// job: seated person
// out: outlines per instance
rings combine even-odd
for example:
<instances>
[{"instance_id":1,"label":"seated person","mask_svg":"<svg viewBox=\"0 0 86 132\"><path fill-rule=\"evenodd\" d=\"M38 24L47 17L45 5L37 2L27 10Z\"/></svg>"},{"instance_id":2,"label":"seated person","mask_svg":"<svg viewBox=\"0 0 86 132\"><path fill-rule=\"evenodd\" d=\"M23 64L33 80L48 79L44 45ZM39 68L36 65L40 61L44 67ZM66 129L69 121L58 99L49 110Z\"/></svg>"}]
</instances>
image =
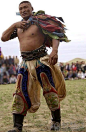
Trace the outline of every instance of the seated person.
<instances>
[{"instance_id":1,"label":"seated person","mask_svg":"<svg viewBox=\"0 0 86 132\"><path fill-rule=\"evenodd\" d=\"M16 83L17 80L14 74L12 74L10 78L10 83L12 84Z\"/></svg>"},{"instance_id":2,"label":"seated person","mask_svg":"<svg viewBox=\"0 0 86 132\"><path fill-rule=\"evenodd\" d=\"M78 74L78 79L84 79L85 78L84 73L80 70L82 69L79 69Z\"/></svg>"},{"instance_id":3,"label":"seated person","mask_svg":"<svg viewBox=\"0 0 86 132\"><path fill-rule=\"evenodd\" d=\"M2 80L3 84L8 84L9 82L8 77L6 72L4 72L3 75L3 82Z\"/></svg>"},{"instance_id":4,"label":"seated person","mask_svg":"<svg viewBox=\"0 0 86 132\"><path fill-rule=\"evenodd\" d=\"M72 78L74 79L78 79L77 73L77 69L76 71L72 71Z\"/></svg>"},{"instance_id":5,"label":"seated person","mask_svg":"<svg viewBox=\"0 0 86 132\"><path fill-rule=\"evenodd\" d=\"M68 79L71 80L72 80L72 76L73 74L71 69L68 73Z\"/></svg>"}]
</instances>

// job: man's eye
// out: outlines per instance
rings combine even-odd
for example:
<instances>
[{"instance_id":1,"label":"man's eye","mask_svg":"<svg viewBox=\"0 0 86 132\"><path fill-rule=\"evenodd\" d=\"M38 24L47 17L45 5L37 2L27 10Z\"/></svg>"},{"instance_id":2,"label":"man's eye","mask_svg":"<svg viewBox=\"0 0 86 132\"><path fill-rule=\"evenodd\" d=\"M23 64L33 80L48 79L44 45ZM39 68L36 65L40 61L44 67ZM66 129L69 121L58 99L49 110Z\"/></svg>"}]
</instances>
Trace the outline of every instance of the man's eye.
<instances>
[{"instance_id":1,"label":"man's eye","mask_svg":"<svg viewBox=\"0 0 86 132\"><path fill-rule=\"evenodd\" d=\"M18 9L21 10L22 10L22 8Z\"/></svg>"}]
</instances>

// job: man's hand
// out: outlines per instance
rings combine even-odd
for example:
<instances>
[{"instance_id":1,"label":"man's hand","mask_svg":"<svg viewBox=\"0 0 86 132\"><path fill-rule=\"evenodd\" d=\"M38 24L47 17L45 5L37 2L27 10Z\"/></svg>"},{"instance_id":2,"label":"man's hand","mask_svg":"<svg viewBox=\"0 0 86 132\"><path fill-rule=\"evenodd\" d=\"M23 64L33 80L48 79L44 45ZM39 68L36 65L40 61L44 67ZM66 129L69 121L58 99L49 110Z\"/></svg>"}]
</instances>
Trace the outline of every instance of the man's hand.
<instances>
[{"instance_id":1,"label":"man's hand","mask_svg":"<svg viewBox=\"0 0 86 132\"><path fill-rule=\"evenodd\" d=\"M24 30L27 29L27 21L21 21L16 23L15 22L16 28L20 28Z\"/></svg>"},{"instance_id":2,"label":"man's hand","mask_svg":"<svg viewBox=\"0 0 86 132\"><path fill-rule=\"evenodd\" d=\"M56 50L53 50L49 56L49 63L53 65L55 65L56 64L58 60L58 56Z\"/></svg>"},{"instance_id":3,"label":"man's hand","mask_svg":"<svg viewBox=\"0 0 86 132\"><path fill-rule=\"evenodd\" d=\"M6 41L10 40L10 37L12 33L13 33L16 28L20 28L24 30L27 29L27 21L19 21L21 22L17 22L11 25L8 29L4 31L2 35L1 40L5 42Z\"/></svg>"},{"instance_id":4,"label":"man's hand","mask_svg":"<svg viewBox=\"0 0 86 132\"><path fill-rule=\"evenodd\" d=\"M49 63L53 65L55 65L57 63L58 59L58 52L59 40L53 39L52 40L52 51L49 57Z\"/></svg>"}]
</instances>

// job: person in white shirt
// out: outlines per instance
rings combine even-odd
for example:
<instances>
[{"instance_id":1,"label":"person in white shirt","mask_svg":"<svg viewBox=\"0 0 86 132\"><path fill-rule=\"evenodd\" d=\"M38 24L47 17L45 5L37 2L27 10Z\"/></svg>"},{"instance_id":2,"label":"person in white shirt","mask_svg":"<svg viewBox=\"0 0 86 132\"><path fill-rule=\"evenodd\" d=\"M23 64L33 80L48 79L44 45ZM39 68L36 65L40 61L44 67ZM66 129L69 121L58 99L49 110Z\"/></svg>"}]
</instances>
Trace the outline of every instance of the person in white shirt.
<instances>
[{"instance_id":1,"label":"person in white shirt","mask_svg":"<svg viewBox=\"0 0 86 132\"><path fill-rule=\"evenodd\" d=\"M16 83L17 80L15 76L12 74L10 78L10 84L12 84Z\"/></svg>"},{"instance_id":2,"label":"person in white shirt","mask_svg":"<svg viewBox=\"0 0 86 132\"><path fill-rule=\"evenodd\" d=\"M84 73L80 70L82 69L79 69L78 74L78 79L84 79L85 78Z\"/></svg>"}]
</instances>

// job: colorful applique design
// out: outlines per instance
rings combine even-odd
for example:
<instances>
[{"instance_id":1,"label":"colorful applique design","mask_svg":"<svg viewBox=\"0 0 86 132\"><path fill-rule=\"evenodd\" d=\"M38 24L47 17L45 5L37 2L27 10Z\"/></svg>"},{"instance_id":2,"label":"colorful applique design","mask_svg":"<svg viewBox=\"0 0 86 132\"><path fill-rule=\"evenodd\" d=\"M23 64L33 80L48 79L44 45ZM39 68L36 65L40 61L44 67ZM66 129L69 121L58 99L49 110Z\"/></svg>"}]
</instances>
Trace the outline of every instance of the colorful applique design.
<instances>
[{"instance_id":1,"label":"colorful applique design","mask_svg":"<svg viewBox=\"0 0 86 132\"><path fill-rule=\"evenodd\" d=\"M20 68L17 79L16 86L16 93L15 91L14 96L12 108L13 113L19 113L25 115L26 115L26 114L28 110L31 106L31 102L28 95L27 90L27 85L28 73L26 70L24 73L24 68Z\"/></svg>"},{"instance_id":2,"label":"colorful applique design","mask_svg":"<svg viewBox=\"0 0 86 132\"><path fill-rule=\"evenodd\" d=\"M54 110L59 108L60 104L59 105L59 100L56 89L55 88L55 87L52 77L51 73L50 68L45 65L41 63L41 67L40 65L36 70L37 72L37 76L40 83L43 89L43 94L46 100L48 106L50 110Z\"/></svg>"},{"instance_id":3,"label":"colorful applique design","mask_svg":"<svg viewBox=\"0 0 86 132\"><path fill-rule=\"evenodd\" d=\"M27 88L27 83L29 75L28 77L28 71L24 71L24 68L20 68L19 73L20 75L21 73L23 77L22 80L22 91L26 100L28 104L28 108L32 107L31 106L31 103L28 95Z\"/></svg>"},{"instance_id":4,"label":"colorful applique design","mask_svg":"<svg viewBox=\"0 0 86 132\"><path fill-rule=\"evenodd\" d=\"M43 86L42 81L40 77L40 73L44 72L44 74L45 72L48 77L49 81L53 87L55 87L51 73L49 67L43 64L39 61L38 60L39 67L36 68L37 76L40 83L43 88Z\"/></svg>"}]
</instances>

